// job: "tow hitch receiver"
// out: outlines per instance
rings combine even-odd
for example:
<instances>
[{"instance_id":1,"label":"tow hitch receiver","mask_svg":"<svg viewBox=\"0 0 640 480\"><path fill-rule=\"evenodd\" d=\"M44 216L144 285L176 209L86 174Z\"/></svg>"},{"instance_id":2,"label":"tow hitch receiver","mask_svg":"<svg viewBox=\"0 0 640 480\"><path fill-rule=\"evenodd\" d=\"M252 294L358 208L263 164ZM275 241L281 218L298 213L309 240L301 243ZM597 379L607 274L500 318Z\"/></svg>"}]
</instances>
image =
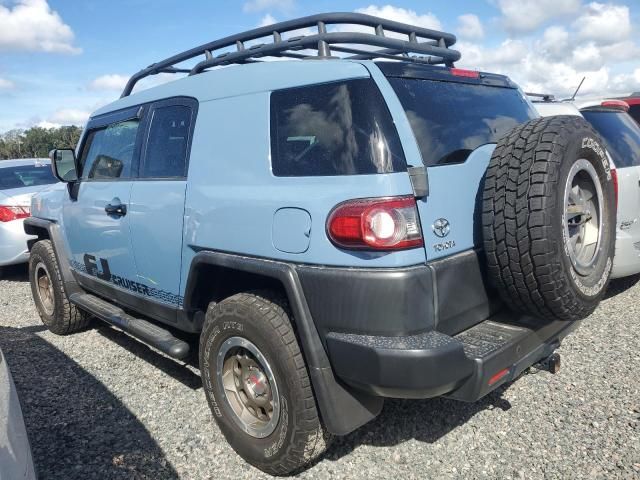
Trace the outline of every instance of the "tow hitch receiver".
<instances>
[{"instance_id":1,"label":"tow hitch receiver","mask_svg":"<svg viewBox=\"0 0 640 480\"><path fill-rule=\"evenodd\" d=\"M540 370L544 370L556 375L560 369L561 365L561 358L559 353L554 353L534 365L534 367Z\"/></svg>"}]
</instances>

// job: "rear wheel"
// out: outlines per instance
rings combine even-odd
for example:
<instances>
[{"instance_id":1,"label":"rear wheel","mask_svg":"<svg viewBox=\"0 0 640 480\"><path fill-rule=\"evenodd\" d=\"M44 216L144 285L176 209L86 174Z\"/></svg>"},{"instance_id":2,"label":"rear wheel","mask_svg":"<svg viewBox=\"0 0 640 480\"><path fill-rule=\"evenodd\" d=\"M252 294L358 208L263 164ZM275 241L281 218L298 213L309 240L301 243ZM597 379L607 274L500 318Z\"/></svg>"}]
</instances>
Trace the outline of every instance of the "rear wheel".
<instances>
[{"instance_id":1,"label":"rear wheel","mask_svg":"<svg viewBox=\"0 0 640 480\"><path fill-rule=\"evenodd\" d=\"M234 450L248 462L265 472L276 475L288 474L310 463L325 450L330 438L320 420L305 363L292 327L286 304L276 294L268 292L250 292L235 295L217 304L211 304L208 310L200 342L200 364L205 392L212 411L221 430Z\"/></svg>"},{"instance_id":2,"label":"rear wheel","mask_svg":"<svg viewBox=\"0 0 640 480\"><path fill-rule=\"evenodd\" d=\"M615 245L615 190L609 160L600 137L584 119L578 117L558 116L533 120L516 128L498 143L486 173L483 198L483 235L490 279L508 305L513 309L549 320L580 320L593 312L604 294L610 277Z\"/></svg>"},{"instance_id":3,"label":"rear wheel","mask_svg":"<svg viewBox=\"0 0 640 480\"><path fill-rule=\"evenodd\" d=\"M51 332L61 335L70 334L86 327L90 319L89 315L79 309L74 305L70 303L66 294L54 251L50 240L41 240L34 245L31 251L29 263L29 276L32 294L39 315L43 323Z\"/></svg>"}]
</instances>

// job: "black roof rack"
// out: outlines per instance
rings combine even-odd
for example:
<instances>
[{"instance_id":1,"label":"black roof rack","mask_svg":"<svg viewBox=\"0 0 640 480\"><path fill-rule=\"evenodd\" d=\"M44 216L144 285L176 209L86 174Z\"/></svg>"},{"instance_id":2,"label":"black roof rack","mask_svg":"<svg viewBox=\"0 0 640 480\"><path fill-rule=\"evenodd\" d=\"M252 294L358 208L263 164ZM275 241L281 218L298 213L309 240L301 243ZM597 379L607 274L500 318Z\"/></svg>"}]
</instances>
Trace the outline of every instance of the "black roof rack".
<instances>
[{"instance_id":1,"label":"black roof rack","mask_svg":"<svg viewBox=\"0 0 640 480\"><path fill-rule=\"evenodd\" d=\"M138 81L146 77L162 73L186 73L194 75L216 66L257 62L262 57L282 57L298 59L319 58L332 58L332 51L350 54L347 58L356 59L366 59L383 58L431 64L443 64L450 67L462 57L459 52L450 48L456 41L455 35L358 13L324 13L273 24L223 38L194 48L153 64L133 75L125 86L121 98L129 95ZM316 28L314 33L283 39L283 34L306 28ZM205 57L191 69L175 67L176 65L199 56ZM271 36L271 42L246 46L245 43ZM386 36L386 32L407 35L406 40ZM344 25L339 31L327 31L327 25ZM372 27L370 34L348 26ZM215 56L215 51L234 46L236 51L227 51ZM378 50L369 50L365 46L375 46Z\"/></svg>"},{"instance_id":2,"label":"black roof rack","mask_svg":"<svg viewBox=\"0 0 640 480\"><path fill-rule=\"evenodd\" d=\"M539 100L533 100L535 104L535 102L556 102L556 98L555 96L551 94L535 93L526 92L525 94L530 97L532 97L536 99L541 99Z\"/></svg>"}]
</instances>

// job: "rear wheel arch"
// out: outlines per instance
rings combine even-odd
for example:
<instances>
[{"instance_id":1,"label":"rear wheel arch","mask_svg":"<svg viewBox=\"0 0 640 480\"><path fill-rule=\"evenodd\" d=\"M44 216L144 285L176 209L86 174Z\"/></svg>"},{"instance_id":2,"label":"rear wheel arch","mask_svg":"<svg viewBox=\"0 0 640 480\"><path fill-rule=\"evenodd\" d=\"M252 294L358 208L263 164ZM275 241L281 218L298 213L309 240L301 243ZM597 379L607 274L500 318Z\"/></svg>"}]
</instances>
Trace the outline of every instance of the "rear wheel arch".
<instances>
[{"instance_id":1,"label":"rear wheel arch","mask_svg":"<svg viewBox=\"0 0 640 480\"><path fill-rule=\"evenodd\" d=\"M206 312L211 301L217 303L238 293L254 290L270 290L286 295L285 288L281 281L271 276L240 270L236 268L207 263L200 263L190 272L187 284L187 291L184 301L185 310Z\"/></svg>"},{"instance_id":2,"label":"rear wheel arch","mask_svg":"<svg viewBox=\"0 0 640 480\"><path fill-rule=\"evenodd\" d=\"M309 369L309 375L323 421L331 434L345 435L376 417L382 409L383 400L354 390L343 385L336 380L328 357L310 314L295 267L286 263L212 251L197 252L191 264L187 281L184 300L184 310L206 312L210 302L218 296L223 300L241 292L256 290L252 285L262 284L262 289L279 292L288 304L292 316L291 322L300 345L301 351ZM229 284L217 290L209 275L220 275L218 282ZM230 274L233 281L225 281L224 274ZM230 292L239 289L225 297L223 292ZM209 292L208 300L205 293Z\"/></svg>"}]
</instances>

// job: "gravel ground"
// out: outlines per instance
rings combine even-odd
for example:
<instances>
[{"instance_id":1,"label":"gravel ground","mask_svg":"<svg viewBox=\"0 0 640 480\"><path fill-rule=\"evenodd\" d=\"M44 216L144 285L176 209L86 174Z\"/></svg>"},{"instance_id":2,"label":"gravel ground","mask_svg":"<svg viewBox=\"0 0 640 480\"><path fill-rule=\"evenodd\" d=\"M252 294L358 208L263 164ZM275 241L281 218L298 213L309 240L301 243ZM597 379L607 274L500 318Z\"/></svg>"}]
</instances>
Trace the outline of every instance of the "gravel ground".
<instances>
[{"instance_id":1,"label":"gravel ground","mask_svg":"<svg viewBox=\"0 0 640 480\"><path fill-rule=\"evenodd\" d=\"M640 478L640 283L634 278L614 283L601 307L560 347L564 367L558 375L540 373L526 375L473 405L442 399L419 401L389 400L379 418L337 442L317 464L300 474L299 478L527 478ZM0 284L0 347L5 353L19 391L40 479L189 479L268 478L242 461L228 446L211 417L196 367L178 364L117 331L96 321L93 329L68 337L57 337L43 328L33 306L25 269L16 268Z\"/></svg>"}]
</instances>

